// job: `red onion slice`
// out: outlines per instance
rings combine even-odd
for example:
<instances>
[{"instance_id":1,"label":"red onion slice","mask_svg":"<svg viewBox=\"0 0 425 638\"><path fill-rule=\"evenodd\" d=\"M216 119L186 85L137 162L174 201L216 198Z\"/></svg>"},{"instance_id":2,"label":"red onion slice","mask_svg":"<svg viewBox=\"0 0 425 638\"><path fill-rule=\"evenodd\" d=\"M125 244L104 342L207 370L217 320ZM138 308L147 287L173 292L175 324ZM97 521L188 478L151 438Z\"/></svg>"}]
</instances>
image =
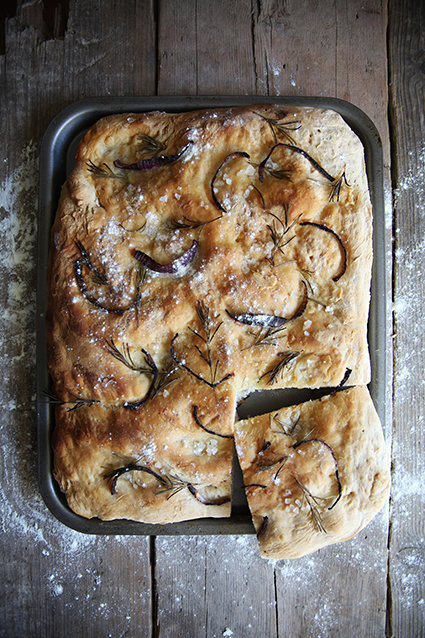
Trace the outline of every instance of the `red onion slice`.
<instances>
[{"instance_id":1,"label":"red onion slice","mask_svg":"<svg viewBox=\"0 0 425 638\"><path fill-rule=\"evenodd\" d=\"M149 159L141 160L135 163L127 164L118 159L114 161L114 165L118 168L122 169L144 171L159 168L165 165L172 163L180 158L186 151L193 142L191 141L178 153L174 155L155 157Z\"/></svg>"},{"instance_id":2,"label":"red onion slice","mask_svg":"<svg viewBox=\"0 0 425 638\"><path fill-rule=\"evenodd\" d=\"M167 264L160 264L143 252L138 250L135 251L134 256L142 265L152 271L164 274L175 274L187 266L195 257L198 247L198 242L194 240L190 248L179 257Z\"/></svg>"},{"instance_id":3,"label":"red onion slice","mask_svg":"<svg viewBox=\"0 0 425 638\"><path fill-rule=\"evenodd\" d=\"M279 327L285 324L289 319L283 317L271 315L263 314L253 314L249 313L239 314L233 314L226 310L227 314L234 320L247 325L260 327L265 328L270 328Z\"/></svg>"},{"instance_id":4,"label":"red onion slice","mask_svg":"<svg viewBox=\"0 0 425 638\"><path fill-rule=\"evenodd\" d=\"M226 156L217 169L211 181L211 192L212 198L215 204L219 210L226 214L228 211L218 199L214 191L215 185L215 181L216 181L221 170L224 165L230 160L237 157L243 157L249 160L250 156L247 152L237 151Z\"/></svg>"},{"instance_id":5,"label":"red onion slice","mask_svg":"<svg viewBox=\"0 0 425 638\"><path fill-rule=\"evenodd\" d=\"M337 241L340 247L342 254L342 261L341 266L339 271L332 279L335 283L342 277L346 270L347 266L347 252L345 247L341 239L337 233L330 228L322 224L313 222L306 221L304 222L300 222L300 226L310 226L326 232L332 235Z\"/></svg>"},{"instance_id":6,"label":"red onion slice","mask_svg":"<svg viewBox=\"0 0 425 638\"><path fill-rule=\"evenodd\" d=\"M230 497L224 496L220 497L210 500L205 499L193 485L189 483L188 488L189 492L201 503L205 505L214 505L218 506L230 502Z\"/></svg>"},{"instance_id":7,"label":"red onion slice","mask_svg":"<svg viewBox=\"0 0 425 638\"><path fill-rule=\"evenodd\" d=\"M304 281L303 283L304 293L301 301L298 307L292 316L286 317L264 314L255 314L249 313L237 314L233 314L226 310L226 313L235 321L243 324L265 328L275 328L280 327L292 320L297 318L303 314L307 305L308 299L307 287Z\"/></svg>"}]
</instances>

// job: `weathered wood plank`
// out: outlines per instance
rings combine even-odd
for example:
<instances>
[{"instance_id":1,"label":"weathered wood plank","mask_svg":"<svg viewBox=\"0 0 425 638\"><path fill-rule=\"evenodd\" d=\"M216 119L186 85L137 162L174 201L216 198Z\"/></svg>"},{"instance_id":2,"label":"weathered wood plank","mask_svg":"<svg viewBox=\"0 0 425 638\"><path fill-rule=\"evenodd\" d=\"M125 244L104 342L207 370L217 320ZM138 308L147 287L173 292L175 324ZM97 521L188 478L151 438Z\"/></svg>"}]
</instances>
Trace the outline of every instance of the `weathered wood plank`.
<instances>
[{"instance_id":1,"label":"weathered wood plank","mask_svg":"<svg viewBox=\"0 0 425 638\"><path fill-rule=\"evenodd\" d=\"M151 635L151 569L149 540L144 538L104 538L88 537L69 530L50 515L38 492L35 426L35 349L34 322L38 172L38 151L41 137L51 118L64 106L87 95L155 92L155 32L152 3L121 0L108 0L104 2L71 2L67 29L62 39L46 40L43 35L41 2L18 3L17 16L6 23L5 38L6 54L0 58L0 132L5 156L0 164L0 299L4 310L0 343L1 404L0 427L2 439L0 461L2 488L0 498L2 534L0 544L3 561L2 596L0 606L0 636L93 636Z\"/></svg>"},{"instance_id":2,"label":"weathered wood plank","mask_svg":"<svg viewBox=\"0 0 425 638\"><path fill-rule=\"evenodd\" d=\"M373 117L380 131L387 149L389 140L386 119L387 100L385 39L386 17L385 3L377 1L373 3L347 2L275 2L269 0L261 3L254 31L258 86L275 95L316 95L337 97L353 102ZM276 570L279 628L283 635L299 636L336 635L384 635L386 607L387 518L384 512L374 523L371 531L367 530L353 541L341 546L328 549L290 564L278 564ZM372 36L376 45L371 49L367 45ZM306 28L306 24L314 25L314 30Z\"/></svg>"},{"instance_id":3,"label":"weathered wood plank","mask_svg":"<svg viewBox=\"0 0 425 638\"><path fill-rule=\"evenodd\" d=\"M255 93L255 85L251 36L251 3L246 0L237 0L230 2L226 0L186 0L178 3L159 1L159 71L158 94L203 95L234 95Z\"/></svg>"},{"instance_id":4,"label":"weathered wood plank","mask_svg":"<svg viewBox=\"0 0 425 638\"><path fill-rule=\"evenodd\" d=\"M158 602L158 616L160 627L160 635L169 638L180 638L180 636L206 637L239 636L255 638L262 634L268 638L278 638L277 629L274 584L274 564L259 557L256 537L248 536L170 538L158 537L156 541L156 579L159 597Z\"/></svg>"},{"instance_id":5,"label":"weathered wood plank","mask_svg":"<svg viewBox=\"0 0 425 638\"><path fill-rule=\"evenodd\" d=\"M390 563L391 615L389 630L392 635L423 636L425 631L425 534L424 517L425 499L423 487L425 478L424 440L425 407L423 378L425 341L422 323L425 310L424 272L425 268L425 218L423 213L425 202L425 4L409 0L390 3L390 27L389 31L391 118L393 129L393 181L395 189L395 249L394 282L395 371L394 382L393 474L391 507Z\"/></svg>"},{"instance_id":6,"label":"weathered wood plank","mask_svg":"<svg viewBox=\"0 0 425 638\"><path fill-rule=\"evenodd\" d=\"M387 554L381 548L375 539L382 540L382 530L387 528L388 518L386 512L382 512L370 525L351 541L333 546L297 560L278 562L276 568L278 599L279 636L290 636L296 638L316 638L320 636L331 638L347 637L354 638L381 638L385 637L386 614L386 598Z\"/></svg>"},{"instance_id":7,"label":"weathered wood plank","mask_svg":"<svg viewBox=\"0 0 425 638\"><path fill-rule=\"evenodd\" d=\"M197 0L187 0L177 3L159 2L158 9L158 95L187 95L196 94L198 66L197 53Z\"/></svg>"}]
</instances>

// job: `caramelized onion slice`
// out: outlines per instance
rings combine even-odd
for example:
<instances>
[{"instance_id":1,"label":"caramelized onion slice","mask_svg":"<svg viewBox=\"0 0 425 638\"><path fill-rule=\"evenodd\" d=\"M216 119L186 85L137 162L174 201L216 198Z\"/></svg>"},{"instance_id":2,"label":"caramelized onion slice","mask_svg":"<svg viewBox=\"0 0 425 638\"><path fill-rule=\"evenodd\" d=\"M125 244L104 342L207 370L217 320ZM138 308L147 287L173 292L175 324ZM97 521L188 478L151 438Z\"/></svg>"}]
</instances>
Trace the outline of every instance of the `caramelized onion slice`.
<instances>
[{"instance_id":1,"label":"caramelized onion slice","mask_svg":"<svg viewBox=\"0 0 425 638\"><path fill-rule=\"evenodd\" d=\"M326 232L332 235L337 241L341 250L342 254L342 263L340 268L338 272L332 279L335 283L342 277L346 270L347 264L347 252L345 247L341 239L337 233L330 228L322 224L313 222L306 221L304 222L300 222L300 226L310 226Z\"/></svg>"},{"instance_id":2,"label":"caramelized onion slice","mask_svg":"<svg viewBox=\"0 0 425 638\"><path fill-rule=\"evenodd\" d=\"M172 163L179 159L186 151L193 142L191 141L182 148L178 153L174 155L154 157L149 159L140 160L135 163L131 163L127 164L118 159L114 161L114 164L117 168L129 170L145 171L160 168L165 165Z\"/></svg>"},{"instance_id":3,"label":"caramelized onion slice","mask_svg":"<svg viewBox=\"0 0 425 638\"><path fill-rule=\"evenodd\" d=\"M133 471L137 471L147 473L155 477L162 484L166 484L166 481L157 473L151 469L149 467L135 464L132 464L119 468L113 471L106 475L106 478L112 478L111 487L111 494L114 495L117 493L116 486L118 479L125 473Z\"/></svg>"},{"instance_id":4,"label":"caramelized onion slice","mask_svg":"<svg viewBox=\"0 0 425 638\"><path fill-rule=\"evenodd\" d=\"M91 293L87 284L83 271L84 268L92 273L93 283L106 286L111 290L111 288L105 275L93 266L89 255L83 245L80 241L75 241L76 245L82 256L74 262L74 273L76 281L80 291L84 298L96 307L113 314L120 315L134 307L139 305L141 297L137 286L135 296L132 302L127 306L120 308L109 306L102 303Z\"/></svg>"},{"instance_id":5,"label":"caramelized onion slice","mask_svg":"<svg viewBox=\"0 0 425 638\"><path fill-rule=\"evenodd\" d=\"M267 528L269 520L268 516L264 515L266 516L263 516L263 520L261 525L258 530L256 535L258 539L259 538L264 534Z\"/></svg>"},{"instance_id":6,"label":"caramelized onion slice","mask_svg":"<svg viewBox=\"0 0 425 638\"><path fill-rule=\"evenodd\" d=\"M145 253L138 250L135 251L134 256L143 266L154 272L165 274L176 274L190 263L194 258L198 249L198 242L194 240L190 248L180 256L167 264L161 264L157 262Z\"/></svg>"},{"instance_id":7,"label":"caramelized onion slice","mask_svg":"<svg viewBox=\"0 0 425 638\"><path fill-rule=\"evenodd\" d=\"M302 315L308 303L308 295L307 286L304 281L302 282L304 290L301 302L291 317L284 317L259 313L260 314L247 313L237 314L233 314L226 310L226 313L235 321L242 324L264 328L273 328L280 327L292 320Z\"/></svg>"},{"instance_id":8,"label":"caramelized onion slice","mask_svg":"<svg viewBox=\"0 0 425 638\"><path fill-rule=\"evenodd\" d=\"M201 503L205 505L214 505L218 506L230 502L230 497L224 496L209 500L204 498L192 484L188 484L188 489L193 496Z\"/></svg>"},{"instance_id":9,"label":"caramelized onion slice","mask_svg":"<svg viewBox=\"0 0 425 638\"><path fill-rule=\"evenodd\" d=\"M274 315L245 313L241 314L233 314L226 310L226 312L231 318L237 322L252 326L262 327L263 328L270 328L279 327L287 323L290 319Z\"/></svg>"},{"instance_id":10,"label":"caramelized onion slice","mask_svg":"<svg viewBox=\"0 0 425 638\"><path fill-rule=\"evenodd\" d=\"M200 422L198 415L198 406L194 405L193 408L193 416L196 423L199 427L208 433L222 438L227 438L232 439L235 437L232 435L226 435L215 432L214 431L207 428Z\"/></svg>"},{"instance_id":11,"label":"caramelized onion slice","mask_svg":"<svg viewBox=\"0 0 425 638\"><path fill-rule=\"evenodd\" d=\"M215 183L223 166L228 163L228 161L237 157L243 157L249 160L250 156L247 152L236 151L226 156L217 169L211 181L211 190L212 198L214 202L218 209L224 213L228 213L227 209L223 205L218 199L214 191Z\"/></svg>"}]
</instances>

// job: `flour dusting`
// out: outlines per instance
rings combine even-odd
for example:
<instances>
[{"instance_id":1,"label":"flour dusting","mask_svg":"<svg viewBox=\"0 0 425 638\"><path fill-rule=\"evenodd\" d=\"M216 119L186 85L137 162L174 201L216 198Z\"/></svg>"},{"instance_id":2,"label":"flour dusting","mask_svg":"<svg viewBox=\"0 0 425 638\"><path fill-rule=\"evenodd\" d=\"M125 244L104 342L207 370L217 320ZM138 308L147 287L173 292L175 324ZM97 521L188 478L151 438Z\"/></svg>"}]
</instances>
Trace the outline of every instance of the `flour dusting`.
<instances>
[{"instance_id":1,"label":"flour dusting","mask_svg":"<svg viewBox=\"0 0 425 638\"><path fill-rule=\"evenodd\" d=\"M424 214L425 198L425 145L419 151L416 158L416 153L412 150L408 151L408 156L411 162L411 165L405 175L401 177L394 192L394 201L396 207L398 205L403 195L412 190L416 195L418 204L422 209L422 215Z\"/></svg>"},{"instance_id":2,"label":"flour dusting","mask_svg":"<svg viewBox=\"0 0 425 638\"><path fill-rule=\"evenodd\" d=\"M423 487L425 479L425 460L422 452L425 421L424 401L425 379L420 368L424 344L424 334L420 311L425 295L423 279L425 244L425 235L422 231L425 219L425 146L417 150L410 150L406 156L410 167L400 178L394 193L394 201L397 219L402 221L396 230L394 315L395 334L394 381L395 412L396 418L393 430L393 461L391 503L392 523L390 565L390 578L399 608L406 614L414 608L419 624L421 616L425 621L423 605L424 595L425 538L420 536L420 514L425 510L425 493ZM409 237L401 236L403 231L409 230ZM409 401L409 407L405 410L405 403Z\"/></svg>"},{"instance_id":3,"label":"flour dusting","mask_svg":"<svg viewBox=\"0 0 425 638\"><path fill-rule=\"evenodd\" d=\"M38 147L32 140L21 150L18 167L5 175L0 187L0 243L2 255L0 266L0 281L4 289L6 303L0 313L1 319L0 343L2 367L1 402L7 409L2 412L0 420L0 459L3 477L3 488L0 494L0 530L16 539L17 544L30 542L39 545L43 556L49 557L51 552L59 549L68 555L93 545L93 537L83 536L66 528L50 516L38 491L35 428L35 334L34 328L35 299L36 223L38 186ZM58 596L61 589L59 585L51 590Z\"/></svg>"}]
</instances>

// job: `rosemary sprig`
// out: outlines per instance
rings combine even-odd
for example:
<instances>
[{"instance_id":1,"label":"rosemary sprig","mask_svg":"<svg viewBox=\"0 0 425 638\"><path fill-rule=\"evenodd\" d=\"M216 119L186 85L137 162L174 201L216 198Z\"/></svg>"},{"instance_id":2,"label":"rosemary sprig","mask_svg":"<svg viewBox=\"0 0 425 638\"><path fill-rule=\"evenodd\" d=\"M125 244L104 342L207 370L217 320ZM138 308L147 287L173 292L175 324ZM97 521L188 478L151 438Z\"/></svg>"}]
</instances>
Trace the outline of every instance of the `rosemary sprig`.
<instances>
[{"instance_id":1,"label":"rosemary sprig","mask_svg":"<svg viewBox=\"0 0 425 638\"><path fill-rule=\"evenodd\" d=\"M300 121L298 120L294 120L287 122L284 121L287 116L287 114L280 118L272 118L268 117L256 112L253 112L258 115L267 122L270 128L276 144L278 140L277 137L277 133L279 133L292 144L295 144L295 140L293 138L290 134L290 132L298 130L301 126Z\"/></svg>"},{"instance_id":2,"label":"rosemary sprig","mask_svg":"<svg viewBox=\"0 0 425 638\"><path fill-rule=\"evenodd\" d=\"M92 160L88 160L86 163L88 171L94 175L98 177L120 179L118 180L126 181L125 177L116 173L111 169L109 165L103 162L101 165L96 165Z\"/></svg>"},{"instance_id":3,"label":"rosemary sprig","mask_svg":"<svg viewBox=\"0 0 425 638\"><path fill-rule=\"evenodd\" d=\"M193 483L180 479L177 475L166 475L164 481L164 486L155 493L158 494L168 494L167 499L168 500L184 489L189 488Z\"/></svg>"},{"instance_id":4,"label":"rosemary sprig","mask_svg":"<svg viewBox=\"0 0 425 638\"><path fill-rule=\"evenodd\" d=\"M152 373L152 366L145 367L147 366L136 365L133 360L128 343L123 343L120 350L116 345L113 339L111 337L110 341L106 340L107 347L107 351L116 359L131 370L141 373L147 374ZM146 353L145 358L146 360Z\"/></svg>"},{"instance_id":5,"label":"rosemary sprig","mask_svg":"<svg viewBox=\"0 0 425 638\"><path fill-rule=\"evenodd\" d=\"M251 348L259 346L265 346L276 345L279 339L283 337L283 331L286 330L287 326L284 326L276 328L260 328L257 332L251 331L247 334L253 335L253 341L249 345L244 347L241 351L244 351Z\"/></svg>"},{"instance_id":6,"label":"rosemary sprig","mask_svg":"<svg viewBox=\"0 0 425 638\"><path fill-rule=\"evenodd\" d=\"M323 524L322 518L318 508L321 500L326 500L326 497L321 497L313 496L312 494L302 482L298 480L296 476L292 475L297 484L300 488L307 503L309 507L312 520L315 530L326 534L326 530Z\"/></svg>"},{"instance_id":7,"label":"rosemary sprig","mask_svg":"<svg viewBox=\"0 0 425 638\"><path fill-rule=\"evenodd\" d=\"M77 247L81 254L80 263L88 268L91 272L93 276L95 283L103 285L107 285L108 281L106 275L102 272L94 267L89 254L85 248L81 241L77 240L75 243Z\"/></svg>"},{"instance_id":8,"label":"rosemary sprig","mask_svg":"<svg viewBox=\"0 0 425 638\"><path fill-rule=\"evenodd\" d=\"M153 157L166 149L168 143L167 139L164 143L157 138L152 137L149 135L142 132L139 136L140 143L137 150L138 154L143 158L148 157Z\"/></svg>"},{"instance_id":9,"label":"rosemary sprig","mask_svg":"<svg viewBox=\"0 0 425 638\"><path fill-rule=\"evenodd\" d=\"M314 443L318 443L326 447L330 453L334 462L335 468L334 472L338 488L338 495L331 506L327 508L329 510L333 509L340 499L342 495L342 488L339 475L338 461L332 448L330 445L321 439L317 438L313 438L309 439L305 437L303 440L296 443L292 446L294 450L305 444ZM334 497L325 497L329 499Z\"/></svg>"},{"instance_id":10,"label":"rosemary sprig","mask_svg":"<svg viewBox=\"0 0 425 638\"><path fill-rule=\"evenodd\" d=\"M165 477L168 485L156 492L157 494L168 493L167 500L169 499L184 489L187 488L194 498L204 505L214 505L218 506L226 503L232 500L227 496L222 496L212 499L207 499L201 495L194 483L183 480L176 476L171 475Z\"/></svg>"},{"instance_id":11,"label":"rosemary sprig","mask_svg":"<svg viewBox=\"0 0 425 638\"><path fill-rule=\"evenodd\" d=\"M183 215L183 221L177 220L170 220L169 225L172 230L185 229L195 229L203 227L218 220L222 218L223 215L220 215L210 220L204 221L193 220Z\"/></svg>"},{"instance_id":12,"label":"rosemary sprig","mask_svg":"<svg viewBox=\"0 0 425 638\"><path fill-rule=\"evenodd\" d=\"M281 352L277 354L280 358L276 365L261 375L260 380L267 379L266 383L269 385L273 385L278 379L285 369L301 352L297 351L291 351L287 352Z\"/></svg>"},{"instance_id":13,"label":"rosemary sprig","mask_svg":"<svg viewBox=\"0 0 425 638\"><path fill-rule=\"evenodd\" d=\"M336 201L340 201L339 200L340 193L343 181L348 188L351 185L347 181L345 171L342 171L341 174L336 177L331 184L329 199L330 202Z\"/></svg>"},{"instance_id":14,"label":"rosemary sprig","mask_svg":"<svg viewBox=\"0 0 425 638\"><path fill-rule=\"evenodd\" d=\"M217 358L214 362L211 347L213 341L223 323L222 321L215 323L211 318L209 309L202 301L198 301L196 305L196 312L202 328L198 331L190 327L189 330L202 342L204 351L197 345L194 346L200 357L207 365L209 369L210 379L208 380L194 371L177 357L174 348L174 344L178 336L178 332L173 338L170 347L172 359L181 367L188 371L190 374L213 389L233 376L231 372L220 379L217 379L220 361Z\"/></svg>"},{"instance_id":15,"label":"rosemary sprig","mask_svg":"<svg viewBox=\"0 0 425 638\"><path fill-rule=\"evenodd\" d=\"M273 213L267 210L267 213L273 217L272 224L267 224L273 244L273 250L272 255L269 259L272 266L275 266L275 257L277 253L279 253L284 256L283 248L295 238L295 234L287 240L286 236L291 229L298 223L301 218L301 214L297 217L289 224L288 221L288 207L285 202L284 207L284 216L283 220Z\"/></svg>"},{"instance_id":16,"label":"rosemary sprig","mask_svg":"<svg viewBox=\"0 0 425 638\"><path fill-rule=\"evenodd\" d=\"M285 147L288 145L280 143L276 143L270 150L264 159L262 160L258 166L258 180L262 183L264 179L264 173L266 172L270 175L278 179L285 179L291 182L290 175L294 171L291 169L286 170L278 168L276 169L267 167L267 163L271 157L276 148L281 147L281 146Z\"/></svg>"},{"instance_id":17,"label":"rosemary sprig","mask_svg":"<svg viewBox=\"0 0 425 638\"><path fill-rule=\"evenodd\" d=\"M282 180L284 179L288 181L292 181L291 178L291 174L294 170L288 169L286 170L278 168L270 168L266 166L265 165L265 170L268 174L276 179Z\"/></svg>"},{"instance_id":18,"label":"rosemary sprig","mask_svg":"<svg viewBox=\"0 0 425 638\"><path fill-rule=\"evenodd\" d=\"M54 405L68 405L73 406L66 409L68 411L74 411L84 406L90 407L95 404L100 402L99 400L95 399L82 398L72 392L68 390L68 393L75 398L67 400L61 400L55 395L51 393L47 392L44 393L49 400L50 403Z\"/></svg>"},{"instance_id":19,"label":"rosemary sprig","mask_svg":"<svg viewBox=\"0 0 425 638\"><path fill-rule=\"evenodd\" d=\"M142 399L135 401L125 401L122 407L129 409L138 409L146 403L150 399L154 396L156 384L158 379L159 373L158 369L151 355L145 350L142 347L141 350L145 358L146 363L148 367L145 369L143 369L143 373L152 375L152 379L148 389L145 395ZM138 369L137 371L142 371Z\"/></svg>"},{"instance_id":20,"label":"rosemary sprig","mask_svg":"<svg viewBox=\"0 0 425 638\"><path fill-rule=\"evenodd\" d=\"M170 385L177 380L178 376L173 376L177 369L176 367L170 364L166 368L160 371L159 372L157 383L153 393L152 398L158 394Z\"/></svg>"},{"instance_id":21,"label":"rosemary sprig","mask_svg":"<svg viewBox=\"0 0 425 638\"><path fill-rule=\"evenodd\" d=\"M300 414L297 418L294 423L293 423L288 426L278 419L278 413L273 414L275 415L270 415L269 419L270 423L270 430L272 426L272 420L279 426L279 430L271 430L275 433L282 434L286 436L293 436L294 431L298 424L300 419Z\"/></svg>"},{"instance_id":22,"label":"rosemary sprig","mask_svg":"<svg viewBox=\"0 0 425 638\"><path fill-rule=\"evenodd\" d=\"M140 349L145 359L144 364L137 365L133 360L128 343L123 343L120 350L112 338L106 341L107 347L107 351L118 361L131 370L141 374L147 374L152 375L152 380L145 397L141 400L134 402L130 402L126 401L122 406L131 409L136 409L140 407L159 393L176 380L177 377L171 378L176 369L173 365L161 371L159 371L153 359L149 353L142 348Z\"/></svg>"}]
</instances>

